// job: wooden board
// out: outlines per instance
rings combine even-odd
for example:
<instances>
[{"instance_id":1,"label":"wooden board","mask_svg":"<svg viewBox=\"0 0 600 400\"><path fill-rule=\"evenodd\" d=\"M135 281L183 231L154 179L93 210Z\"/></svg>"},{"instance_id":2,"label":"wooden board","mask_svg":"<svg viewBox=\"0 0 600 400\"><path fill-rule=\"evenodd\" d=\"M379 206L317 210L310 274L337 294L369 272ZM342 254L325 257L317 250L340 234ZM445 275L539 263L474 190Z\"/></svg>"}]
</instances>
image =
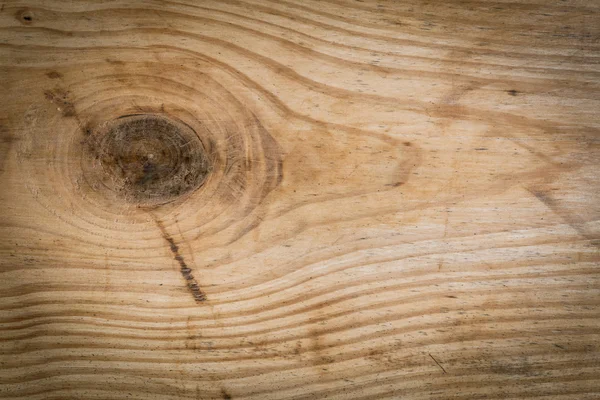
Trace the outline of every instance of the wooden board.
<instances>
[{"instance_id":1,"label":"wooden board","mask_svg":"<svg viewBox=\"0 0 600 400\"><path fill-rule=\"evenodd\" d=\"M0 2L0 238L0 398L13 399L587 399L600 398L600 182L598 178L600 159L600 2L569 0L423 2L360 0L89 1L19 0Z\"/></svg>"}]
</instances>

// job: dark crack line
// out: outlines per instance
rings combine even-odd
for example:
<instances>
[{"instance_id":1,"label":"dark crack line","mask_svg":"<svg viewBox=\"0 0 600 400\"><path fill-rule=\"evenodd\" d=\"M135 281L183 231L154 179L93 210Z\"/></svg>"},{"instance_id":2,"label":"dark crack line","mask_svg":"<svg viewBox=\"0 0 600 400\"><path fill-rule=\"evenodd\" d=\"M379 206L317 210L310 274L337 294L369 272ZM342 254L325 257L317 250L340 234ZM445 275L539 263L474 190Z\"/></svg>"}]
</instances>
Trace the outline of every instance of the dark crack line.
<instances>
[{"instance_id":1,"label":"dark crack line","mask_svg":"<svg viewBox=\"0 0 600 400\"><path fill-rule=\"evenodd\" d=\"M433 360L442 370L445 375L447 372L439 362L430 354L429 355Z\"/></svg>"},{"instance_id":2,"label":"dark crack line","mask_svg":"<svg viewBox=\"0 0 600 400\"><path fill-rule=\"evenodd\" d=\"M207 300L206 295L202 291L192 272L193 272L191 268L189 268L184 259L179 252L179 247L168 233L160 221L155 219L157 225L161 231L163 237L169 245L170 250L173 254L180 267L180 271L186 282L188 288L194 298L195 301L199 303Z\"/></svg>"}]
</instances>

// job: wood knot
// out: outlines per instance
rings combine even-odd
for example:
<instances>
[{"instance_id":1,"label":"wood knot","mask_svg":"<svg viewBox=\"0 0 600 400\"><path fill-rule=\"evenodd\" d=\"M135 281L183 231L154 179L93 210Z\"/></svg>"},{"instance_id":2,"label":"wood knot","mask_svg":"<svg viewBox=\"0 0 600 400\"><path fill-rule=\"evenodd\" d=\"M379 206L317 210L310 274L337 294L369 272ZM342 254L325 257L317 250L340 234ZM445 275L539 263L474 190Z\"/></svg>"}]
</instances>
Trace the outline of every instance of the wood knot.
<instances>
[{"instance_id":1,"label":"wood knot","mask_svg":"<svg viewBox=\"0 0 600 400\"><path fill-rule=\"evenodd\" d=\"M33 21L34 17L33 13L31 10L27 9L22 9L17 12L15 16L18 21L25 25L31 25Z\"/></svg>"},{"instance_id":2,"label":"wood knot","mask_svg":"<svg viewBox=\"0 0 600 400\"><path fill-rule=\"evenodd\" d=\"M190 127L180 122L157 115L149 114L123 116L105 124L90 134L86 139L87 156L97 160L97 167L101 168L103 175L102 180L103 186L112 189L129 201L142 205L154 205L166 203L186 193L193 191L202 185L211 171L211 162L200 139Z\"/></svg>"}]
</instances>

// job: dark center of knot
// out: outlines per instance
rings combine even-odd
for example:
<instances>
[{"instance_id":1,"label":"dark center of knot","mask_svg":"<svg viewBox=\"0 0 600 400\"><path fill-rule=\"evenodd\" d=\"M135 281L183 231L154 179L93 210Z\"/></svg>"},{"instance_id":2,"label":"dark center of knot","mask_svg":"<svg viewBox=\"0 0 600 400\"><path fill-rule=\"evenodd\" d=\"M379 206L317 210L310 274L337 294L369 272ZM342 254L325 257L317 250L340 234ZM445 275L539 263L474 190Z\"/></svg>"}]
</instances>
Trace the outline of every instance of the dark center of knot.
<instances>
[{"instance_id":1,"label":"dark center of knot","mask_svg":"<svg viewBox=\"0 0 600 400\"><path fill-rule=\"evenodd\" d=\"M185 124L155 115L133 115L119 118L109 123L91 135L87 142L89 150L99 162L107 179L102 179L107 185L130 201L149 204L165 203L181 195L194 190L202 185L211 169L211 165L202 142L193 130Z\"/></svg>"}]
</instances>

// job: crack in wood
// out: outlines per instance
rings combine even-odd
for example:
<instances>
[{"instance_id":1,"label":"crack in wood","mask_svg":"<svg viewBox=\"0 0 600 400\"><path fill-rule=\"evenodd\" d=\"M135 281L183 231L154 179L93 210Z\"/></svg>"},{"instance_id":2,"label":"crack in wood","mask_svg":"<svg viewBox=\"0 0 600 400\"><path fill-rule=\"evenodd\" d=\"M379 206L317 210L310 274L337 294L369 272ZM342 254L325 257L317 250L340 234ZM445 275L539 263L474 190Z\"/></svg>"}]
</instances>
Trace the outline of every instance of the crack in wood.
<instances>
[{"instance_id":1,"label":"crack in wood","mask_svg":"<svg viewBox=\"0 0 600 400\"><path fill-rule=\"evenodd\" d=\"M171 236L169 235L164 226L158 219L154 219L161 232L163 237L169 245L169 249L173 254L180 267L180 271L182 276L186 282L187 287L191 293L195 301L199 303L208 299L201 289L193 274L192 268L191 270L179 252L179 247Z\"/></svg>"},{"instance_id":2,"label":"crack in wood","mask_svg":"<svg viewBox=\"0 0 600 400\"><path fill-rule=\"evenodd\" d=\"M439 362L429 353L428 353L429 355L432 359L442 370L445 375L447 372Z\"/></svg>"}]
</instances>

